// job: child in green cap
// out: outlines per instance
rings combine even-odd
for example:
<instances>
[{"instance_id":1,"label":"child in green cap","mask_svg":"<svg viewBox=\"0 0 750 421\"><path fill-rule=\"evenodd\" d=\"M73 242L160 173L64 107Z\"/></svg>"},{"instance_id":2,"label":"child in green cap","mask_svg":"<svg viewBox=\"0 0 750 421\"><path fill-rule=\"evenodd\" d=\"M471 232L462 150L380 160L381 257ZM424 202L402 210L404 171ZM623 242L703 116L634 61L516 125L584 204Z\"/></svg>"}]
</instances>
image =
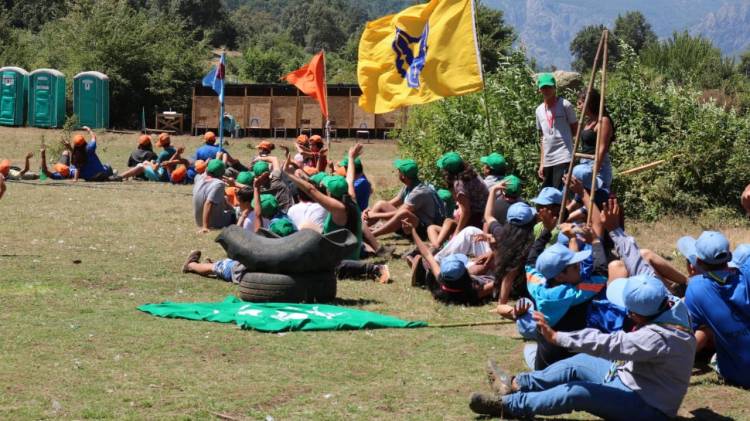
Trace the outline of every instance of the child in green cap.
<instances>
[{"instance_id":1,"label":"child in green cap","mask_svg":"<svg viewBox=\"0 0 750 421\"><path fill-rule=\"evenodd\" d=\"M459 209L459 214L455 231L458 232L468 226L472 226L482 229L484 212L488 194L488 189L482 180L471 166L463 160L457 152L448 152L438 160L437 165L443 172L446 183L452 192Z\"/></svg>"},{"instance_id":2,"label":"child in green cap","mask_svg":"<svg viewBox=\"0 0 750 421\"><path fill-rule=\"evenodd\" d=\"M225 184L222 180L225 170L225 164L219 159L212 159L207 166L205 176L197 178L193 188L193 204L195 221L197 226L200 227L199 233L206 233L211 229L219 229L232 224L235 220L235 215L233 207L227 201L225 195Z\"/></svg>"},{"instance_id":3,"label":"child in green cap","mask_svg":"<svg viewBox=\"0 0 750 421\"><path fill-rule=\"evenodd\" d=\"M479 161L483 164L482 171L484 178L483 180L488 189L490 188L502 180L506 175L506 171L507 163L504 156L496 152L494 152L486 156L481 157Z\"/></svg>"}]
</instances>

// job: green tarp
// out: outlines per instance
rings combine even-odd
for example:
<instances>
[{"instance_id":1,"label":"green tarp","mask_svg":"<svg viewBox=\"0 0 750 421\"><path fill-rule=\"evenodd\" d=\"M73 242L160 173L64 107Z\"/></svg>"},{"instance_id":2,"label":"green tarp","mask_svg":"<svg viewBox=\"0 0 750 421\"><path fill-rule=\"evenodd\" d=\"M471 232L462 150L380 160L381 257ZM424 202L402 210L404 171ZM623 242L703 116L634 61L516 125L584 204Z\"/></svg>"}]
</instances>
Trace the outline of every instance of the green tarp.
<instances>
[{"instance_id":1,"label":"green tarp","mask_svg":"<svg viewBox=\"0 0 750 421\"><path fill-rule=\"evenodd\" d=\"M411 328L426 327L428 323L420 321L406 321L393 317L365 311L330 305L278 303L255 303L245 302L233 296L229 296L222 302L198 303L182 303L166 302L159 304L147 304L137 307L142 311L160 317L179 318L227 323L234 322L243 329L250 329L265 332L339 330L375 329L380 328Z\"/></svg>"}]
</instances>

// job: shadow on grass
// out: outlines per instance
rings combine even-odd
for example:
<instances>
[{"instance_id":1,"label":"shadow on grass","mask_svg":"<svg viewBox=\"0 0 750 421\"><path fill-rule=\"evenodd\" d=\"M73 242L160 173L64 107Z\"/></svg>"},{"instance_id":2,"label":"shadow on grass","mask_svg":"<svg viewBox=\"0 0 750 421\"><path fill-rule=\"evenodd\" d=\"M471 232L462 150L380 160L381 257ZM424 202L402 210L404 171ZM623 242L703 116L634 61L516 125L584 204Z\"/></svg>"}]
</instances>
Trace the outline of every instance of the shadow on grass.
<instances>
[{"instance_id":1,"label":"shadow on grass","mask_svg":"<svg viewBox=\"0 0 750 421\"><path fill-rule=\"evenodd\" d=\"M684 420L695 420L718 421L731 421L735 419L733 418L724 416L716 413L712 410L708 408L700 408L690 411L690 414L694 416L691 418L678 418Z\"/></svg>"},{"instance_id":2,"label":"shadow on grass","mask_svg":"<svg viewBox=\"0 0 750 421\"><path fill-rule=\"evenodd\" d=\"M348 306L359 306L371 304L382 304L382 302L378 300L362 298L357 298L353 299L347 298L337 298L329 304L333 305Z\"/></svg>"}]
</instances>

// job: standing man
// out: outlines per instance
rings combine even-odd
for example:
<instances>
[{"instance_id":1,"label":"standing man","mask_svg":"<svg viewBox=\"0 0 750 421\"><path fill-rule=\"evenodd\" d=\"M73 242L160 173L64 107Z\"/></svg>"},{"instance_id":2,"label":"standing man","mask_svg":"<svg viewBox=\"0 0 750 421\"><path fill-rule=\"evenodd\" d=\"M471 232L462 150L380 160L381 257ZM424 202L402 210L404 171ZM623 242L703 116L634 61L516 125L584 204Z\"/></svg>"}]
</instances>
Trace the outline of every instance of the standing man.
<instances>
[{"instance_id":1,"label":"standing man","mask_svg":"<svg viewBox=\"0 0 750 421\"><path fill-rule=\"evenodd\" d=\"M556 82L554 76L550 73L543 73L538 76L538 88L543 97L543 103L536 108L536 122L537 128L541 133L541 142L540 147L541 151L538 175L543 181L543 187L554 187L562 191L562 177L566 173L573 154L573 137L578 127L575 110L570 102L562 98L558 98L556 94Z\"/></svg>"}]
</instances>

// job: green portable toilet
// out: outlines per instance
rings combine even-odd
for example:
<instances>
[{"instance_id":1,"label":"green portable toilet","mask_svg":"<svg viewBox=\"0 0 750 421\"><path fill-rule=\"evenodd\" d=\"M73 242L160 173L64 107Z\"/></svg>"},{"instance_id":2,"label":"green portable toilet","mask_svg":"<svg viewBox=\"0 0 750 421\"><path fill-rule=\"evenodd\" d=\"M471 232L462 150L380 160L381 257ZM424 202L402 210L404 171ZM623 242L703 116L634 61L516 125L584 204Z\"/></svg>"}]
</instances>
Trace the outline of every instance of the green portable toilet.
<instances>
[{"instance_id":1,"label":"green portable toilet","mask_svg":"<svg viewBox=\"0 0 750 421\"><path fill-rule=\"evenodd\" d=\"M78 73L74 78L73 93L74 97L73 102L74 113L78 116L80 126L87 126L91 128L109 128L109 78L105 75L99 72L93 71Z\"/></svg>"},{"instance_id":2,"label":"green portable toilet","mask_svg":"<svg viewBox=\"0 0 750 421\"><path fill-rule=\"evenodd\" d=\"M0 70L0 125L9 126L24 126L24 115L28 84L28 73L23 69L16 67L2 67Z\"/></svg>"},{"instance_id":3,"label":"green portable toilet","mask_svg":"<svg viewBox=\"0 0 750 421\"><path fill-rule=\"evenodd\" d=\"M28 122L30 126L37 127L51 128L62 127L65 120L66 103L65 102L65 78L64 74L57 70L51 69L39 69L29 73Z\"/></svg>"}]
</instances>

